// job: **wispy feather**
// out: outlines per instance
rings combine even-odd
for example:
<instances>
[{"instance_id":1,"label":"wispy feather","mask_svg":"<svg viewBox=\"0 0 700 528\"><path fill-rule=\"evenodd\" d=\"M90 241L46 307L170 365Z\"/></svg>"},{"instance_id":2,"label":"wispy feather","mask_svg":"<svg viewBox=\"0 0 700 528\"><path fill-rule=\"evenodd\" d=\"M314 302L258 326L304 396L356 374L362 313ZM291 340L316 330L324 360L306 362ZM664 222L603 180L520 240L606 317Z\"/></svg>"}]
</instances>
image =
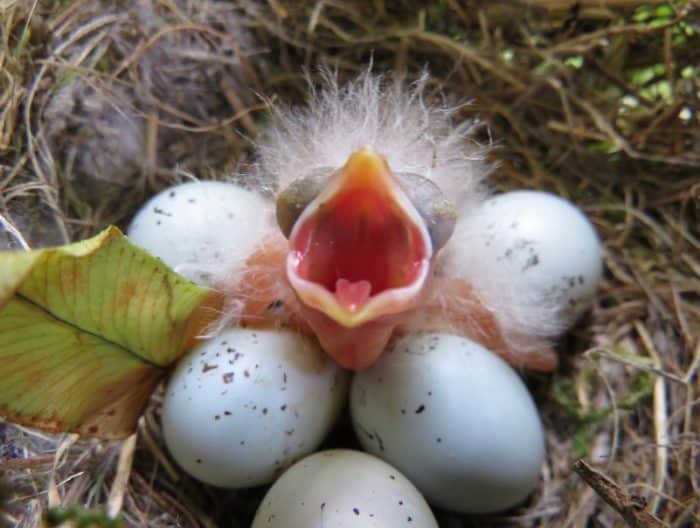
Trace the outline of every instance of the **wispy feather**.
<instances>
[{"instance_id":1,"label":"wispy feather","mask_svg":"<svg viewBox=\"0 0 700 528\"><path fill-rule=\"evenodd\" d=\"M277 181L280 188L284 188L293 180L319 169L337 169L343 166L352 153L365 146L370 146L385 157L392 171L413 173L430 178L460 207L470 207L480 202L485 192L483 182L488 173L488 167L484 160L485 148L474 140L474 131L481 124L472 120L456 122L456 115L463 105L427 102L428 73L409 85L366 71L353 81L341 86L333 72L322 70L320 88L311 84L308 104L301 108L277 108L276 123L268 129L260 145L259 171Z\"/></svg>"}]
</instances>

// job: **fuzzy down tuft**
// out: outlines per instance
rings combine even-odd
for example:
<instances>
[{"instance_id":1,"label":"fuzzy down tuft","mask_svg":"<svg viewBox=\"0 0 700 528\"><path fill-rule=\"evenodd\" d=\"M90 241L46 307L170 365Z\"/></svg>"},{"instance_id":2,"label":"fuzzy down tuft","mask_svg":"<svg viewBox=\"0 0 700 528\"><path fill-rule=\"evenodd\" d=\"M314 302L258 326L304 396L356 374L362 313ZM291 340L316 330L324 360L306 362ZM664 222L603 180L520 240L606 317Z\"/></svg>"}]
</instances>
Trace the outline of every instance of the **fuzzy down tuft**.
<instances>
[{"instance_id":1,"label":"fuzzy down tuft","mask_svg":"<svg viewBox=\"0 0 700 528\"><path fill-rule=\"evenodd\" d=\"M349 84L340 85L332 72L323 71L321 88L310 85L310 101L304 108L277 108L277 122L266 133L259 147L259 161L252 176L262 181L273 181L275 189L282 190L296 179L320 170L333 171L342 167L352 153L363 147L370 146L385 157L392 171L413 173L432 179L456 207L460 214L456 232L439 256L437 272L448 277L458 277L472 284L481 302L495 315L509 344L515 349L529 350L543 345L562 325L555 307L541 298L534 299L519 289L514 277L503 276L477 258L456 261L451 250L456 245L469 247L471 237L466 220L479 208L489 192L485 182L491 168L484 158L488 150L473 138L480 123L469 120L459 122L456 118L461 106L427 103L427 73L411 85L391 81L367 70ZM280 274L274 282L280 289L280 297L288 287Z\"/></svg>"},{"instance_id":2,"label":"fuzzy down tuft","mask_svg":"<svg viewBox=\"0 0 700 528\"><path fill-rule=\"evenodd\" d=\"M483 198L485 190L482 184L489 171L484 160L485 149L472 138L479 122L467 121L456 124L454 119L461 106L427 104L427 73L408 87L399 82L392 83L383 77L366 71L354 81L341 86L331 72L324 71L322 89L311 86L309 105L304 108L279 109L277 126L272 127L260 147L259 171L277 183L279 189L283 189L292 181L319 169L340 169L352 153L363 147L372 147L385 157L392 171L413 173L432 179L458 207L476 204Z\"/></svg>"}]
</instances>

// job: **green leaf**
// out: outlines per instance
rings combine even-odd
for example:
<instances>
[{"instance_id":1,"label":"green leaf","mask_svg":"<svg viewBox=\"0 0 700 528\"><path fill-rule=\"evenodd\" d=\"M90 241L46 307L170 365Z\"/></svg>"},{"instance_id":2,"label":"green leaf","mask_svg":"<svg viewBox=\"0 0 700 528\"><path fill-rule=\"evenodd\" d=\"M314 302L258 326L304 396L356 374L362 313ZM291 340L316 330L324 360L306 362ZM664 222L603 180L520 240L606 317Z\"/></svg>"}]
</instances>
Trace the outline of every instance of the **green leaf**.
<instances>
[{"instance_id":1,"label":"green leaf","mask_svg":"<svg viewBox=\"0 0 700 528\"><path fill-rule=\"evenodd\" d=\"M588 443L589 441L589 428L586 424L576 429L573 438L574 456L577 458L585 458L589 453Z\"/></svg>"},{"instance_id":2,"label":"green leaf","mask_svg":"<svg viewBox=\"0 0 700 528\"><path fill-rule=\"evenodd\" d=\"M123 528L125 524L121 517L114 518L110 518L106 511L98 510L91 510L74 506L69 508L59 507L54 507L49 509L44 516L44 522L48 527L89 528Z\"/></svg>"},{"instance_id":3,"label":"green leaf","mask_svg":"<svg viewBox=\"0 0 700 528\"><path fill-rule=\"evenodd\" d=\"M62 431L106 438L120 438L130 434L152 391L171 365L195 342L196 337L216 316L221 304L221 297L213 291L194 285L171 270L160 261L130 243L117 228L110 227L95 237L75 244L44 250L0 252L0 415L18 423L57 432Z\"/></svg>"},{"instance_id":4,"label":"green leaf","mask_svg":"<svg viewBox=\"0 0 700 528\"><path fill-rule=\"evenodd\" d=\"M674 11L670 5L666 4L665 5L661 5L656 8L656 16L658 17L662 17L668 19L672 18L674 14Z\"/></svg>"},{"instance_id":5,"label":"green leaf","mask_svg":"<svg viewBox=\"0 0 700 528\"><path fill-rule=\"evenodd\" d=\"M571 67L575 69L581 69L584 63L584 59L583 56L577 55L575 56L571 56L564 59L564 64Z\"/></svg>"}]
</instances>

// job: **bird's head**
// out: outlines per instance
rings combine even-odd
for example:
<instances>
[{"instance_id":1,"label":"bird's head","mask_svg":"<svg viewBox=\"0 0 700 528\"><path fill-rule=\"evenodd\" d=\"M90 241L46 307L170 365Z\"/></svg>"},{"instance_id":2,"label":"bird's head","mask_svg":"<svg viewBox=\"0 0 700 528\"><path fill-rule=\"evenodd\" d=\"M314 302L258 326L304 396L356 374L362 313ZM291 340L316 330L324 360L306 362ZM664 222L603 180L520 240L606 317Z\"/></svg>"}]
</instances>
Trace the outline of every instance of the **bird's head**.
<instances>
[{"instance_id":1,"label":"bird's head","mask_svg":"<svg viewBox=\"0 0 700 528\"><path fill-rule=\"evenodd\" d=\"M353 152L341 168L317 170L292 182L277 198L277 221L289 244L286 265L286 276L302 305L302 314L316 334L325 350L346 368L364 369L377 359L397 323L419 303L430 274L435 255L451 236L456 220L456 212L434 182L419 175L393 172L381 154L368 146Z\"/></svg>"}]
</instances>

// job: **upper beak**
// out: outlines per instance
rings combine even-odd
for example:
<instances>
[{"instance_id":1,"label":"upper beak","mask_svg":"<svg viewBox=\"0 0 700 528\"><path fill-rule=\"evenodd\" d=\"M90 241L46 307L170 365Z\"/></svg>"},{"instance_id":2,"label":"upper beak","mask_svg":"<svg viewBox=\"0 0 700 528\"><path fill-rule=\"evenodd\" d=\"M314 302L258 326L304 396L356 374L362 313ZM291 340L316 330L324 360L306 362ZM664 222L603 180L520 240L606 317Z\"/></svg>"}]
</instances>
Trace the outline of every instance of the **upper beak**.
<instances>
[{"instance_id":1,"label":"upper beak","mask_svg":"<svg viewBox=\"0 0 700 528\"><path fill-rule=\"evenodd\" d=\"M401 313L413 307L428 277L433 250L431 238L424 220L398 185L385 160L371 148L363 148L350 156L347 162L330 180L326 187L306 207L296 221L289 236L290 249L286 262L287 277L303 304L321 312L342 327L355 328L384 316Z\"/></svg>"}]
</instances>

